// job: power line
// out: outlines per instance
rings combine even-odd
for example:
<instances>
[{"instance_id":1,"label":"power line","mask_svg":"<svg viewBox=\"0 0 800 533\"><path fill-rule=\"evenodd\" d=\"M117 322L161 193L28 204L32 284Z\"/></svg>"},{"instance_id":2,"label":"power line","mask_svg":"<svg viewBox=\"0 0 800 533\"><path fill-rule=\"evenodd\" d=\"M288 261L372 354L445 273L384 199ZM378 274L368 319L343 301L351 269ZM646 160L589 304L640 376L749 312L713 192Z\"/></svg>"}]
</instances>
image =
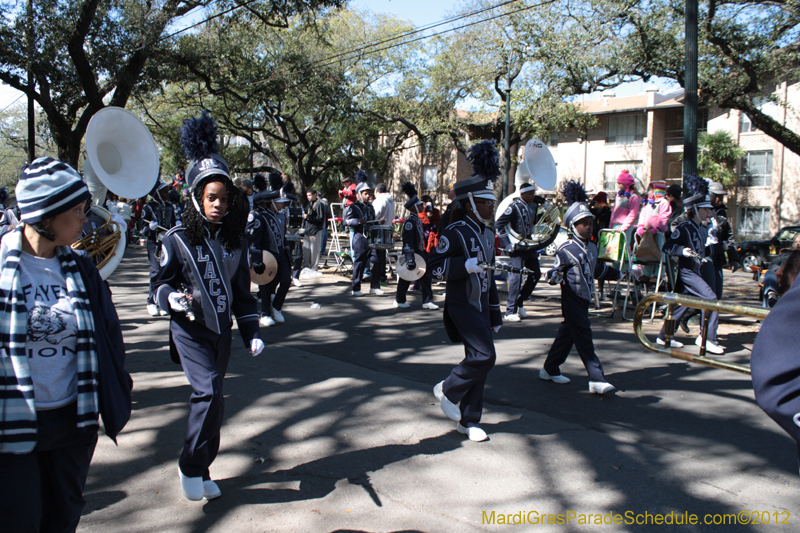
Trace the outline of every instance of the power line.
<instances>
[{"instance_id":1,"label":"power line","mask_svg":"<svg viewBox=\"0 0 800 533\"><path fill-rule=\"evenodd\" d=\"M369 50L379 43L375 43L363 46L343 53L339 53L329 57L312 62L309 66L328 66L342 61L331 61L334 59L344 56L351 56L346 59L352 59L357 57L358 53L366 51L367 54L375 53L441 35L500 18L512 15L549 4L557 0L546 0L541 3L522 7L515 10L500 14L480 20L472 22L431 34L418 37L397 43L386 47ZM493 7L481 10L481 12L501 7L519 0L512 0ZM452 20L458 20L473 16L475 15L472 13L456 17ZM410 32L406 35L411 35L418 32ZM399 36L400 39L405 36ZM436 24L434 27L441 24Z\"/></svg>"},{"instance_id":2,"label":"power line","mask_svg":"<svg viewBox=\"0 0 800 533\"><path fill-rule=\"evenodd\" d=\"M351 53L394 41L447 24L466 18L474 16L510 4L517 2L521 0L508 0L499 4L481 9L464 15L460 15L424 26L422 26L401 34L365 45L359 48L339 53L317 61L311 64L313 66L319 62L325 62Z\"/></svg>"},{"instance_id":3,"label":"power line","mask_svg":"<svg viewBox=\"0 0 800 533\"><path fill-rule=\"evenodd\" d=\"M12 106L24 96L25 96L25 93L22 93L14 100L0 111L0 113L4 112Z\"/></svg>"}]
</instances>

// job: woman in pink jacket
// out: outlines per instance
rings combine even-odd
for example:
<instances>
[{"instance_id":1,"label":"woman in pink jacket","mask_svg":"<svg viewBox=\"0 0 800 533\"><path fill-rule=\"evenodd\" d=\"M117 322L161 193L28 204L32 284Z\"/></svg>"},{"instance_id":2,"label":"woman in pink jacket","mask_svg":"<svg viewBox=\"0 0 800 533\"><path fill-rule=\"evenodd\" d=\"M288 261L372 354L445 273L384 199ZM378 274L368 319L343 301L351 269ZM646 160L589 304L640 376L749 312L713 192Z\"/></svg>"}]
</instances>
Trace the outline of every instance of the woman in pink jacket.
<instances>
[{"instance_id":1,"label":"woman in pink jacket","mask_svg":"<svg viewBox=\"0 0 800 533\"><path fill-rule=\"evenodd\" d=\"M645 232L650 232L654 237L660 250L664 244L664 229L665 229L672 210L670 203L665 198L667 186L666 182L662 181L655 181L650 184L651 192L646 200L643 201L639 216L636 233L637 237L637 242L641 239ZM655 271L655 267L651 266L644 266L642 273L643 281L649 281Z\"/></svg>"},{"instance_id":2,"label":"woman in pink jacket","mask_svg":"<svg viewBox=\"0 0 800 533\"><path fill-rule=\"evenodd\" d=\"M635 182L633 176L626 170L622 170L617 180L618 190L610 220L610 227L615 230L619 230L625 233L626 241L630 246L632 243L631 239L634 227L638 219L640 204L640 199L635 190ZM625 270L623 264L621 270Z\"/></svg>"}]
</instances>

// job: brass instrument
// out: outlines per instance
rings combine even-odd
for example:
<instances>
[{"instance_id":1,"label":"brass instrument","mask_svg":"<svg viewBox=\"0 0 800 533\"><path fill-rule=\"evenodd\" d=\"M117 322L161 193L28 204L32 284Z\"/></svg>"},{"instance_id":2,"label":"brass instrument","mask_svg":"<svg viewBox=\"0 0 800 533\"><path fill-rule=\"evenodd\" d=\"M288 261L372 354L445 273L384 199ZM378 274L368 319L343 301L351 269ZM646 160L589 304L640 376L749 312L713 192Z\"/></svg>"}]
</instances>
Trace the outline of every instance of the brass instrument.
<instances>
[{"instance_id":1,"label":"brass instrument","mask_svg":"<svg viewBox=\"0 0 800 533\"><path fill-rule=\"evenodd\" d=\"M655 293L647 296L639 303L634 312L633 323L636 336L640 343L648 350L673 358L750 375L750 367L716 360L705 357L708 325L710 313L705 313L703 318L702 327L700 353L696 355L679 349L671 348L670 344L675 331L674 309L678 306L693 308L754 318L758 320L764 320L769 313L767 309L724 303L714 300L708 300L687 295L680 295L673 293ZM644 334L642 325L644 316L649 305L660 302L668 304L664 325L665 345L661 346L648 340Z\"/></svg>"},{"instance_id":2,"label":"brass instrument","mask_svg":"<svg viewBox=\"0 0 800 533\"><path fill-rule=\"evenodd\" d=\"M102 278L106 279L111 275L121 259L126 244L126 240L118 223L112 220L111 215L108 211L97 205L92 205L90 208L94 214L105 220L104 224L98 227L70 246L76 250L83 250L87 252L89 258L94 262L97 255L101 259L96 264Z\"/></svg>"},{"instance_id":3,"label":"brass instrument","mask_svg":"<svg viewBox=\"0 0 800 533\"><path fill-rule=\"evenodd\" d=\"M478 262L478 265L482 267L487 270L503 271L517 274L528 275L533 275L535 271L522 267L523 268L514 267L505 263L498 262L493 264L491 264L484 262Z\"/></svg>"},{"instance_id":4,"label":"brass instrument","mask_svg":"<svg viewBox=\"0 0 800 533\"><path fill-rule=\"evenodd\" d=\"M554 241L558 234L561 221L559 209L553 204L546 203L539 209L543 208L543 212L533 227L529 237L522 236L514 231L510 224L506 226L506 232L511 243L514 244L516 249L523 251L535 251L546 248Z\"/></svg>"}]
</instances>

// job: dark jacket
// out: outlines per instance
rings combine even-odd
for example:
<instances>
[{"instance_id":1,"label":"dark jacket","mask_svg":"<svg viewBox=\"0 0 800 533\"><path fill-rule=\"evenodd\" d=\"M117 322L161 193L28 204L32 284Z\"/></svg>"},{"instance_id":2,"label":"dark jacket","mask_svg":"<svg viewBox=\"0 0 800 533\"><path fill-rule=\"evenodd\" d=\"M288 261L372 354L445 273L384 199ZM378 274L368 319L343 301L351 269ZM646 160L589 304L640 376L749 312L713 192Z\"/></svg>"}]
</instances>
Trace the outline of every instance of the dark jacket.
<instances>
[{"instance_id":1,"label":"dark jacket","mask_svg":"<svg viewBox=\"0 0 800 533\"><path fill-rule=\"evenodd\" d=\"M84 252L75 252L77 265L89 294L94 322L98 364L98 398L100 415L106 435L116 442L116 437L129 420L131 413L131 392L133 384L132 378L124 368L126 355L120 322L108 286L93 263Z\"/></svg>"}]
</instances>

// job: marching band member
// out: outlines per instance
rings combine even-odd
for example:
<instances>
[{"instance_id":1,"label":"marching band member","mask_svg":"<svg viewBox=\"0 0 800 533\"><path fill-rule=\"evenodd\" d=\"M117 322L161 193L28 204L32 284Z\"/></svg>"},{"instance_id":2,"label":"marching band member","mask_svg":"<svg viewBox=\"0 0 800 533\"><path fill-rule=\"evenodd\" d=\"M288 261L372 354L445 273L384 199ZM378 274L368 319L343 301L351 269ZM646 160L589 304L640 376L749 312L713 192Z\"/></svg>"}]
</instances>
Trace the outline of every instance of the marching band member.
<instances>
[{"instance_id":1,"label":"marching band member","mask_svg":"<svg viewBox=\"0 0 800 533\"><path fill-rule=\"evenodd\" d=\"M500 241L510 258L509 263L512 267L530 269L535 273L526 276L522 274L508 273L508 300L504 320L510 322L518 322L527 316L523 306L524 302L529 298L541 277L538 255L537 251L522 250L518 244L509 242L508 230L509 226L516 234L523 238L527 238L532 232L538 205L535 201L535 185L531 183L524 183L519 186L520 196L515 198L495 223Z\"/></svg>"},{"instance_id":2,"label":"marching band member","mask_svg":"<svg viewBox=\"0 0 800 533\"><path fill-rule=\"evenodd\" d=\"M247 214L235 197L241 192L234 187L226 162L217 154L216 123L205 113L199 117L185 120L181 132L181 142L191 162L186 176L192 199L183 215L183 225L172 229L164 236L161 269L156 281L156 298L162 309L170 309L170 352L176 352L193 391L184 446L179 462L179 476L182 493L188 499L194 501L219 497L222 492L210 477L209 468L218 453L224 406L222 385L231 353L232 333L232 315L236 316L239 331L252 356L258 355L264 348L258 329L257 301L251 296L248 249L240 227Z\"/></svg>"},{"instance_id":3,"label":"marching band member","mask_svg":"<svg viewBox=\"0 0 800 533\"><path fill-rule=\"evenodd\" d=\"M797 355L797 347L800 343L800 328L797 327L800 322L800 283L792 282L787 292L779 299L762 324L754 343L750 362L753 388L758 406L786 431L797 442L798 456L800 458L800 359Z\"/></svg>"},{"instance_id":4,"label":"marching band member","mask_svg":"<svg viewBox=\"0 0 800 533\"><path fill-rule=\"evenodd\" d=\"M424 205L417 195L416 187L410 182L405 182L402 187L403 191L410 199L403 206L411 213L405 220L402 233L403 247L402 251L406 260L406 264L409 270L416 270L415 254L419 254L424 260L428 261L428 255L424 248L424 235L423 226L418 214L424 209ZM431 286L431 276L429 267L420 280L423 301L422 308L433 310L440 308L433 301L433 294ZM398 277L396 297L392 307L399 308L407 308L411 305L406 302L406 297L410 282Z\"/></svg>"},{"instance_id":5,"label":"marching band member","mask_svg":"<svg viewBox=\"0 0 800 533\"><path fill-rule=\"evenodd\" d=\"M291 264L291 282L293 286L298 287L302 286L299 276L303 267L303 258L302 217L296 226L291 226L289 213L291 208L295 208L302 213L302 207L296 194L296 190L292 182L285 173L280 175L284 181L281 191L281 200L284 206L281 215L285 219L286 233L297 236L291 241L287 240L287 247L289 248Z\"/></svg>"},{"instance_id":6,"label":"marching band member","mask_svg":"<svg viewBox=\"0 0 800 533\"><path fill-rule=\"evenodd\" d=\"M359 182L357 189L358 201L350 205L345 212L344 224L352 229L352 245L354 256L353 260L352 291L353 296L362 296L361 287L362 277L371 252L365 232L367 228L367 222L375 219L374 209L369 201L371 187L367 180L367 173L360 169L356 174L356 178ZM384 291L380 289L380 273L385 270L385 254L377 254L373 274L370 281L370 294L383 295Z\"/></svg>"},{"instance_id":7,"label":"marching band member","mask_svg":"<svg viewBox=\"0 0 800 533\"><path fill-rule=\"evenodd\" d=\"M691 195L682 201L689 219L679 224L666 241L663 252L678 257L678 276L682 284L682 293L710 300L716 300L716 294L701 274L703 263L708 261L705 253L708 236L707 224L713 210L708 195L708 182L696 176L686 176L685 181L686 186ZM714 311L710 314L706 346L706 351L720 355L725 350L717 344L718 312ZM676 323L680 323L683 316L689 309L680 305L675 311L673 317ZM666 344L663 327L657 340L658 345ZM682 343L672 339L670 345L675 348L683 347ZM702 334L695 339L698 346L702 344Z\"/></svg>"},{"instance_id":8,"label":"marching band member","mask_svg":"<svg viewBox=\"0 0 800 533\"><path fill-rule=\"evenodd\" d=\"M545 275L551 285L561 285L561 307L564 320L561 324L539 375L540 379L566 385L571 380L560 373L560 367L566 360L574 344L589 376L589 393L604 394L614 390L614 386L607 382L599 359L595 351L588 311L595 279L619 279L619 271L611 267L597 263L597 247L591 240L594 218L586 201L587 197L581 185L573 180L564 184L562 193L569 206L564 216L564 224L572 231L572 238L558 246L553 268Z\"/></svg>"},{"instance_id":9,"label":"marching band member","mask_svg":"<svg viewBox=\"0 0 800 533\"><path fill-rule=\"evenodd\" d=\"M457 422L456 430L474 441L483 441L489 437L478 425L481 419L483 391L488 373L495 364L496 356L492 333L498 331L502 324L498 295L492 272L485 269L483 263L493 264L495 255L494 232L486 226L491 225L496 201L493 190L493 183L499 175L498 154L493 142L488 140L473 145L468 152L468 159L472 164L474 175L455 184L455 209L452 223L445 228L432 255L428 266L433 277L446 282L444 325L450 339L454 342L464 342L465 357L446 379L435 386L433 391L447 417Z\"/></svg>"},{"instance_id":10,"label":"marching band member","mask_svg":"<svg viewBox=\"0 0 800 533\"><path fill-rule=\"evenodd\" d=\"M712 287L718 299L722 299L723 287L723 269L728 263L733 273L740 267L739 258L730 222L729 223L725 201L726 191L721 183L711 181L709 185L709 194L713 211L710 221L708 246L715 273L714 283Z\"/></svg>"},{"instance_id":11,"label":"marching band member","mask_svg":"<svg viewBox=\"0 0 800 533\"><path fill-rule=\"evenodd\" d=\"M266 181L262 185L263 176L257 175L254 181L257 192L254 196L255 210L248 215L247 232L253 270L258 274L263 274L265 266L262 260L264 250L269 251L277 260L277 274L269 284L259 286L262 309L260 321L261 325L269 327L285 321L281 309L291 284L292 270L290 255L286 240L286 220L281 214L286 198L281 196L280 189L266 190ZM280 178L280 174L271 173L270 182Z\"/></svg>"},{"instance_id":12,"label":"marching band member","mask_svg":"<svg viewBox=\"0 0 800 533\"><path fill-rule=\"evenodd\" d=\"M152 316L163 315L167 314L166 308L159 309L155 300L155 281L160 268L157 255L159 244L158 239L159 233L172 228L176 225L176 216L174 207L169 201L168 195L170 188L168 184L159 180L154 187L150 194L152 201L148 203L142 208L141 223L141 232L147 239L147 247L148 259L151 265L149 290L147 300L147 311Z\"/></svg>"}]
</instances>

